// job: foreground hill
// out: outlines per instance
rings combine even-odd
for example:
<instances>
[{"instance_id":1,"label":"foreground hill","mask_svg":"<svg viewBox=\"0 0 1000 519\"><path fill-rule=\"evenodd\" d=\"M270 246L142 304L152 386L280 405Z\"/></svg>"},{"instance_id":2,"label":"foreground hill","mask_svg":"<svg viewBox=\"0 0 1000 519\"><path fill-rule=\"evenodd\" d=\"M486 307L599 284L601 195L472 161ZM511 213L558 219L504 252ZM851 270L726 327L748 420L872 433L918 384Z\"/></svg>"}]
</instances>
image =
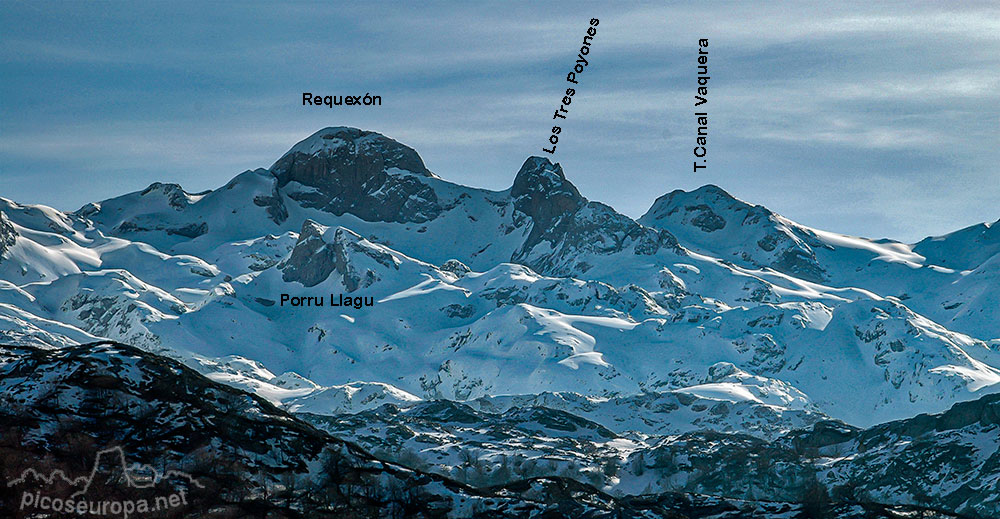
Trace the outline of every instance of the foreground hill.
<instances>
[{"instance_id":1,"label":"foreground hill","mask_svg":"<svg viewBox=\"0 0 1000 519\"><path fill-rule=\"evenodd\" d=\"M478 489L445 478L377 460L350 442L341 441L250 394L214 382L172 360L121 344L98 343L57 349L9 346L0 348L1 471L7 481L16 480L27 468L44 475L57 468L71 476L87 473L100 446L115 445L125 452L129 462L184 471L191 478L171 485L185 485L191 503L173 515L188 517L686 517L912 517L958 517L933 508L957 509L967 517L990 517L998 512L995 475L987 478L981 469L995 467L998 453L981 451L952 457L966 443L996 431L1000 415L1000 399L991 397L959 406L937 417L920 417L863 431L824 423L787 437L767 448L744 435L692 434L665 439L662 444L632 455L621 467L621 480L684 488L680 491L646 485L656 492L639 497L612 497L594 487L561 477L529 477ZM30 517L14 506L22 491L52 491L31 478L0 490L0 508L17 517ZM86 490L89 499L135 498L135 489L108 483ZM877 505L902 485L921 507ZM919 476L917 462L935 459L945 477ZM893 471L870 470L901 445ZM677 446L701 442L714 445L676 457ZM671 463L679 463L684 478L660 479ZM472 414L458 420L470 426L492 427ZM949 437L945 444L927 440L936 435Z\"/></svg>"}]
</instances>

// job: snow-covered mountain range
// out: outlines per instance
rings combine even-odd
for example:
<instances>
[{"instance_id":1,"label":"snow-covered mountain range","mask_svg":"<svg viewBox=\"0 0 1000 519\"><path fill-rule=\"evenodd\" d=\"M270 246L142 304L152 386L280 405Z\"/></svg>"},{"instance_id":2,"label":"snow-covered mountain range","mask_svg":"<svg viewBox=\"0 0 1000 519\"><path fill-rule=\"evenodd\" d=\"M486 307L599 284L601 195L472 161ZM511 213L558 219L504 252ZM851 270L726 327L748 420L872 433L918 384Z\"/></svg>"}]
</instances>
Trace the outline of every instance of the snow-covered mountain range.
<instances>
[{"instance_id":1,"label":"snow-covered mountain range","mask_svg":"<svg viewBox=\"0 0 1000 519\"><path fill-rule=\"evenodd\" d=\"M0 343L60 347L110 339L179 360L209 378L255 394L291 412L330 417L365 412L373 424L413 418L441 398L494 421L498 415L531 423L530 409L544 408L594 425L590 446L612 442L623 460L669 436L697 431L738 432L768 440L831 418L858 428L935 412L1000 391L1000 225L985 223L912 244L847 236L809 228L711 186L665 194L637 221L581 194L558 165L540 157L527 158L508 190L492 191L453 184L430 172L413 149L374 132L339 127L322 129L291 148L268 169L246 171L212 192L188 193L178 185L156 183L143 190L87 205L74 213L0 199ZM412 455L427 460L442 453L429 441ZM643 489L601 481L606 490L640 494ZM309 306L291 306L291 298L308 298ZM412 434L433 434L422 421ZM545 450L522 444L526 456ZM675 483L646 483L677 491ZM332 307L344 297L357 305Z\"/></svg>"}]
</instances>

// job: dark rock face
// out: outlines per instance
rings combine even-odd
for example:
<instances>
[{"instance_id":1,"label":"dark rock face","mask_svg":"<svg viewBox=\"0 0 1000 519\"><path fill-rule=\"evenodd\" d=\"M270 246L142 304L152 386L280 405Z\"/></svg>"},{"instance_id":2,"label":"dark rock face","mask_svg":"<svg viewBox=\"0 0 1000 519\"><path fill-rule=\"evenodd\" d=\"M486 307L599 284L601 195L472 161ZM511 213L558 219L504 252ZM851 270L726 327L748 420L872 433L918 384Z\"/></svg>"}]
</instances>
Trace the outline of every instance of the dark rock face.
<instances>
[{"instance_id":1,"label":"dark rock face","mask_svg":"<svg viewBox=\"0 0 1000 519\"><path fill-rule=\"evenodd\" d=\"M558 243L573 225L573 215L587 203L575 186L566 179L560 166L540 157L529 157L524 163L516 176L511 189L511 196L515 210L514 220L516 225L524 224L526 218L531 220L531 230L520 250L514 253L511 261L522 262L541 272L548 272L551 265L545 265L528 260L531 250L542 241L547 241L553 244Z\"/></svg>"},{"instance_id":2,"label":"dark rock face","mask_svg":"<svg viewBox=\"0 0 1000 519\"><path fill-rule=\"evenodd\" d=\"M296 281L308 287L314 286L327 279L335 268L335 261L336 257L332 249L327 247L322 238L324 228L312 221L308 220L303 223L298 239L290 257L282 267L283 272L282 279L287 282Z\"/></svg>"},{"instance_id":3,"label":"dark rock face","mask_svg":"<svg viewBox=\"0 0 1000 519\"><path fill-rule=\"evenodd\" d=\"M634 251L636 255L653 255L661 249L669 249L679 254L687 254L680 245L676 237L666 230L658 230L643 227L642 232L639 236Z\"/></svg>"},{"instance_id":4,"label":"dark rock face","mask_svg":"<svg viewBox=\"0 0 1000 519\"><path fill-rule=\"evenodd\" d=\"M274 191L270 196L256 196L253 201L255 205L265 208L270 219L279 225L288 219L288 212L277 189L276 185Z\"/></svg>"},{"instance_id":5,"label":"dark rock face","mask_svg":"<svg viewBox=\"0 0 1000 519\"><path fill-rule=\"evenodd\" d=\"M271 172L278 180L278 188L285 188L291 181L316 189L297 191L285 190L289 197L307 207L320 209L338 215L349 213L368 221L407 222L421 223L436 218L442 210L434 190L416 177L433 177L415 151L385 136L352 128L331 128L317 133L295 147L272 166ZM392 168L411 172L417 176L389 173ZM267 201L262 200L258 205L265 205Z\"/></svg>"},{"instance_id":6,"label":"dark rock face","mask_svg":"<svg viewBox=\"0 0 1000 519\"><path fill-rule=\"evenodd\" d=\"M450 318L465 319L473 316L476 311L476 307L473 305L467 305L451 304L439 309L443 312Z\"/></svg>"},{"instance_id":7,"label":"dark rock face","mask_svg":"<svg viewBox=\"0 0 1000 519\"><path fill-rule=\"evenodd\" d=\"M172 183L166 183L154 182L141 192L142 197L152 194L159 194L165 197L170 207L176 210L183 210L189 203L188 194L184 191L180 185Z\"/></svg>"},{"instance_id":8,"label":"dark rock face","mask_svg":"<svg viewBox=\"0 0 1000 519\"><path fill-rule=\"evenodd\" d=\"M3 212L0 212L0 261L2 261L2 257L14 244L17 237L17 233L13 226L4 214Z\"/></svg>"},{"instance_id":9,"label":"dark rock face","mask_svg":"<svg viewBox=\"0 0 1000 519\"><path fill-rule=\"evenodd\" d=\"M817 282L823 282L826 278L826 272L819 264L812 250L806 250L802 248L794 246L789 246L783 250L777 261L773 262L769 265L777 271L792 275L808 281Z\"/></svg>"},{"instance_id":10,"label":"dark rock face","mask_svg":"<svg viewBox=\"0 0 1000 519\"><path fill-rule=\"evenodd\" d=\"M455 259L450 259L440 266L440 270L450 272L459 276L463 276L471 272L470 268L460 261Z\"/></svg>"},{"instance_id":11,"label":"dark rock face","mask_svg":"<svg viewBox=\"0 0 1000 519\"><path fill-rule=\"evenodd\" d=\"M709 206L702 204L694 206L686 207L687 211L695 212L697 214L691 219L691 223L705 232L711 232L722 229L726 226L726 222L723 217L713 212Z\"/></svg>"},{"instance_id":12,"label":"dark rock face","mask_svg":"<svg viewBox=\"0 0 1000 519\"><path fill-rule=\"evenodd\" d=\"M642 255L653 255L662 247L677 248L677 240L668 232L644 227L605 204L587 201L565 177L560 166L540 157L529 157L522 166L511 189L511 196L515 210L514 224L523 224L525 219L531 219L531 231L519 250L512 255L512 261L524 264L539 272L549 275L579 275L591 267L583 261L576 261L579 254L608 254L620 252L635 243L634 253ZM551 251L541 255L533 254L534 248L542 242L549 242Z\"/></svg>"},{"instance_id":13,"label":"dark rock face","mask_svg":"<svg viewBox=\"0 0 1000 519\"><path fill-rule=\"evenodd\" d=\"M202 222L198 224L193 223L179 228L170 228L166 229L167 235L178 235L190 238L195 238L208 232L208 226L206 222Z\"/></svg>"},{"instance_id":14,"label":"dark rock face","mask_svg":"<svg viewBox=\"0 0 1000 519\"><path fill-rule=\"evenodd\" d=\"M580 209L586 202L574 185L566 179L560 166L540 157L530 157L524 163L515 178L511 191L515 209L532 218L535 225L532 233L553 230L568 216Z\"/></svg>"},{"instance_id":15,"label":"dark rock face","mask_svg":"<svg viewBox=\"0 0 1000 519\"><path fill-rule=\"evenodd\" d=\"M298 240L288 260L281 267L283 280L287 282L296 281L308 287L314 286L326 280L335 272L342 276L343 282L349 293L367 287L380 279L377 272L358 263L354 258L360 254L386 267L396 268L395 262L390 255L371 246L366 247L360 243L364 238L344 228L337 228L333 233L332 240L328 242L323 239L328 229L311 220L305 220Z\"/></svg>"},{"instance_id":16,"label":"dark rock face","mask_svg":"<svg viewBox=\"0 0 1000 519\"><path fill-rule=\"evenodd\" d=\"M205 222L192 223L179 227L168 227L152 218L144 217L137 217L136 219L124 221L115 228L114 231L121 234L134 233L140 233L154 231L163 231L169 235L177 235L192 239L207 233L209 225Z\"/></svg>"}]
</instances>

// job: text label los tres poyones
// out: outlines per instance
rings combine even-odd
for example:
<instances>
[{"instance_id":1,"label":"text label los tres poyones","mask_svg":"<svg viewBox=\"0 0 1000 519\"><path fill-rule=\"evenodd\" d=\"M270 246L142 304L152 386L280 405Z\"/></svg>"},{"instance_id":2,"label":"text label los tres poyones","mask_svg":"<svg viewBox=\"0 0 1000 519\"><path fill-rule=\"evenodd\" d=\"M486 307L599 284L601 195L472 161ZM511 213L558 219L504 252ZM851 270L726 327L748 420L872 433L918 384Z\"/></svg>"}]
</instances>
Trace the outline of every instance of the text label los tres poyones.
<instances>
[{"instance_id":1,"label":"text label los tres poyones","mask_svg":"<svg viewBox=\"0 0 1000 519\"><path fill-rule=\"evenodd\" d=\"M576 61L572 69L566 76L566 81L574 85L579 85L578 75L582 74L589 63L586 57L590 52L590 47L593 39L596 35L599 22L598 18L592 18L589 26L583 39L583 43L578 53ZM564 91L566 92L558 109L554 111L553 119L566 119L569 112L567 107L571 104L573 97L576 93L575 88L569 87ZM553 155L562 129L559 125L551 127L551 134L549 138L550 148L543 147L542 151Z\"/></svg>"}]
</instances>

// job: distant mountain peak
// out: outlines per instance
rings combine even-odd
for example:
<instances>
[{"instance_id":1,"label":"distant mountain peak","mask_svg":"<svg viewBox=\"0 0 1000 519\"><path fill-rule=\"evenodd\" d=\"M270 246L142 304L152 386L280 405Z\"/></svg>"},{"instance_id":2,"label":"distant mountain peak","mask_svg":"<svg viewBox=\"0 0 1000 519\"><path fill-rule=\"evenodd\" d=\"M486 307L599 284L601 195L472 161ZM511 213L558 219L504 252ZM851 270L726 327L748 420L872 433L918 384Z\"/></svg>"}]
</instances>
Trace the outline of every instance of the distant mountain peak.
<instances>
[{"instance_id":1,"label":"distant mountain peak","mask_svg":"<svg viewBox=\"0 0 1000 519\"><path fill-rule=\"evenodd\" d=\"M722 188L714 184L706 184L690 192L692 195L701 196L714 196L722 198L737 200L736 198ZM683 193L683 190L675 190L674 193Z\"/></svg>"},{"instance_id":2,"label":"distant mountain peak","mask_svg":"<svg viewBox=\"0 0 1000 519\"><path fill-rule=\"evenodd\" d=\"M971 270L982 264L992 257L1000 254L1000 220L992 223L985 222L970 226L944 235L928 237L913 245L913 251L925 257L928 262L937 265L965 270Z\"/></svg>"},{"instance_id":3,"label":"distant mountain peak","mask_svg":"<svg viewBox=\"0 0 1000 519\"><path fill-rule=\"evenodd\" d=\"M564 215L575 212L586 204L586 200L572 183L567 180L560 165L542 157L533 156L526 159L516 176L511 189L511 195L518 210L529 216L542 228L548 228Z\"/></svg>"},{"instance_id":4,"label":"distant mountain peak","mask_svg":"<svg viewBox=\"0 0 1000 519\"><path fill-rule=\"evenodd\" d=\"M315 185L323 182L325 176L332 174L340 178L355 178L362 176L371 176L385 170L395 168L428 177L434 176L425 166L422 160L414 149L379 133L350 127L327 127L316 132L296 144L277 161L271 169L283 184L293 180L309 185Z\"/></svg>"},{"instance_id":5,"label":"distant mountain peak","mask_svg":"<svg viewBox=\"0 0 1000 519\"><path fill-rule=\"evenodd\" d=\"M179 184L173 183L168 183L154 182L140 192L140 196L162 196L173 209L182 209L196 200L201 195L206 193L187 193Z\"/></svg>"},{"instance_id":6,"label":"distant mountain peak","mask_svg":"<svg viewBox=\"0 0 1000 519\"><path fill-rule=\"evenodd\" d=\"M707 184L691 191L686 191L679 189L670 192L658 198L647 212L639 221L645 223L664 219L673 215L679 211L693 212L697 214L689 222L706 232L711 232L721 229L726 226L726 221L717 214L722 207L728 210L748 210L755 208L766 213L771 213L765 208L746 203L734 197L723 189L713 184Z\"/></svg>"},{"instance_id":7,"label":"distant mountain peak","mask_svg":"<svg viewBox=\"0 0 1000 519\"><path fill-rule=\"evenodd\" d=\"M307 189L285 189L288 196L309 208L315 208L338 215L350 213L368 221L422 222L434 219L442 211L433 189L413 176L431 178L435 177L425 166L415 150L383 135L354 128L333 127L321 130L296 144L271 167L270 172L278 179L278 188L285 188L290 184L299 184Z\"/></svg>"},{"instance_id":8,"label":"distant mountain peak","mask_svg":"<svg viewBox=\"0 0 1000 519\"><path fill-rule=\"evenodd\" d=\"M764 266L814 282L826 280L826 273L815 256L814 247L829 247L815 238L813 231L786 219L763 206L747 203L735 197L716 185L708 184L691 191L675 190L658 198L639 222L644 225L674 232L686 246L756 268Z\"/></svg>"},{"instance_id":9,"label":"distant mountain peak","mask_svg":"<svg viewBox=\"0 0 1000 519\"><path fill-rule=\"evenodd\" d=\"M511 194L515 196L537 188L547 190L566 186L575 191L574 186L567 180L559 163L553 163L547 158L536 156L530 156L524 161L515 178L512 190L521 192Z\"/></svg>"}]
</instances>

